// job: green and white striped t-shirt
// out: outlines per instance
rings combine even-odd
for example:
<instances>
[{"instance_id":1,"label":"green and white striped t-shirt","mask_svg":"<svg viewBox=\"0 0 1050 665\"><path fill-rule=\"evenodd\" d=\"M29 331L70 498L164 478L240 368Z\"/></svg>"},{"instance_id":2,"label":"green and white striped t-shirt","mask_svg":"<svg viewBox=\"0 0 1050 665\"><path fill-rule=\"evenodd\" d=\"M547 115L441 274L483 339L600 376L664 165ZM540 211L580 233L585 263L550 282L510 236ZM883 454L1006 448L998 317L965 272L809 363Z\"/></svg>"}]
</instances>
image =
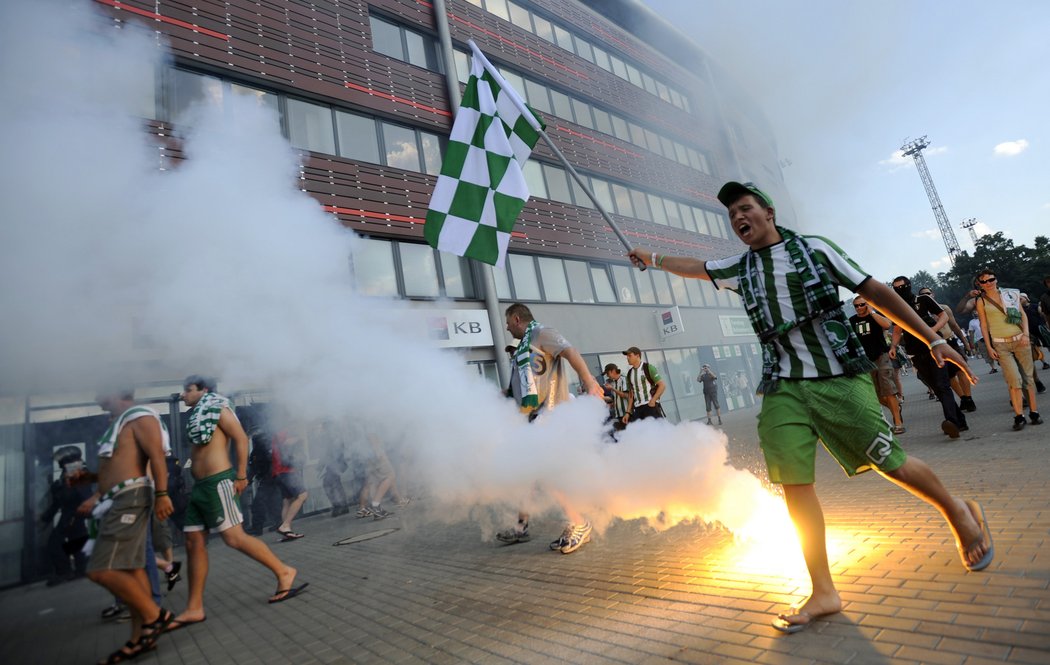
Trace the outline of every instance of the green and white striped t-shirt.
<instances>
[{"instance_id":1,"label":"green and white striped t-shirt","mask_svg":"<svg viewBox=\"0 0 1050 665\"><path fill-rule=\"evenodd\" d=\"M784 242L780 242L754 252L765 292L766 314L774 325L806 316L808 312L801 282L791 261ZM780 377L793 379L834 377L844 373L822 329L816 321L811 321L793 329L786 335L774 340L780 355ZM833 283L855 292L870 276L832 242L820 236L804 236L815 256L815 260L824 267ZM716 287L739 291L738 277L741 264L745 259L747 253L705 263L706 270Z\"/></svg>"},{"instance_id":2,"label":"green and white striped t-shirt","mask_svg":"<svg viewBox=\"0 0 1050 665\"><path fill-rule=\"evenodd\" d=\"M648 403L655 389L655 384L662 380L659 372L654 365L648 364L649 376L652 380L652 386L646 377L644 370L647 364L643 361L637 368L631 367L626 374L626 381L628 386L628 390L633 398L633 406L637 406Z\"/></svg>"}]
</instances>

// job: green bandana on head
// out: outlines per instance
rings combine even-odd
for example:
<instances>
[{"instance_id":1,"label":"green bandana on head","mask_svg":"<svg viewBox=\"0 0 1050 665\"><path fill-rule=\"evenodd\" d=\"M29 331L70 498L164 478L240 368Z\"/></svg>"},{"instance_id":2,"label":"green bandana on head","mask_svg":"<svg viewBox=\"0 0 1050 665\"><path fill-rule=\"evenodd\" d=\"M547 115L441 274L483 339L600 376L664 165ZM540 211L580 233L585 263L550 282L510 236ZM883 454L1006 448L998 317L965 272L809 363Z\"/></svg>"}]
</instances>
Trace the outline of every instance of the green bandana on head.
<instances>
[{"instance_id":1,"label":"green bandana on head","mask_svg":"<svg viewBox=\"0 0 1050 665\"><path fill-rule=\"evenodd\" d=\"M803 324L817 320L835 355L847 376L853 376L876 369L864 352L863 347L846 318L836 287L831 281L824 267L814 258L812 250L803 237L787 229L777 226L793 266L801 282L808 312L806 316L774 326L768 317L767 293L753 250L749 250L740 264L738 277L741 297L753 328L762 343L763 367L761 381L756 391L758 395L774 393L779 383L780 356L775 341Z\"/></svg>"},{"instance_id":2,"label":"green bandana on head","mask_svg":"<svg viewBox=\"0 0 1050 665\"><path fill-rule=\"evenodd\" d=\"M536 409L539 405L537 388L531 365L531 347L533 334L539 323L533 319L527 326L513 355L513 361L518 368L521 391L521 408Z\"/></svg>"}]
</instances>

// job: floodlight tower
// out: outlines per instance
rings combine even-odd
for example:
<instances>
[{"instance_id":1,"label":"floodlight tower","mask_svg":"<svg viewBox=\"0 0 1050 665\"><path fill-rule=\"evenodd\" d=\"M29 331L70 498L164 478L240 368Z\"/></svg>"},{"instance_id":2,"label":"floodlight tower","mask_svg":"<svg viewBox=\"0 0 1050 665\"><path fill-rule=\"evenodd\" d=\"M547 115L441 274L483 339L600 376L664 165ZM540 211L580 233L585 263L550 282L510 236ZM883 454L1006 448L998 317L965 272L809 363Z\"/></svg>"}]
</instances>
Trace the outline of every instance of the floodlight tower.
<instances>
[{"instance_id":1,"label":"floodlight tower","mask_svg":"<svg viewBox=\"0 0 1050 665\"><path fill-rule=\"evenodd\" d=\"M961 223L961 227L965 229L969 230L970 236L973 243L976 248L978 238L976 232L975 233L974 228L977 223L976 218L968 218L965 222Z\"/></svg>"},{"instance_id":2,"label":"floodlight tower","mask_svg":"<svg viewBox=\"0 0 1050 665\"><path fill-rule=\"evenodd\" d=\"M922 154L922 150L930 144L925 135L912 141L906 143L900 148L904 156L911 156L915 162L929 199L951 262L953 266L957 254L961 252L958 242L948 220Z\"/></svg>"}]
</instances>

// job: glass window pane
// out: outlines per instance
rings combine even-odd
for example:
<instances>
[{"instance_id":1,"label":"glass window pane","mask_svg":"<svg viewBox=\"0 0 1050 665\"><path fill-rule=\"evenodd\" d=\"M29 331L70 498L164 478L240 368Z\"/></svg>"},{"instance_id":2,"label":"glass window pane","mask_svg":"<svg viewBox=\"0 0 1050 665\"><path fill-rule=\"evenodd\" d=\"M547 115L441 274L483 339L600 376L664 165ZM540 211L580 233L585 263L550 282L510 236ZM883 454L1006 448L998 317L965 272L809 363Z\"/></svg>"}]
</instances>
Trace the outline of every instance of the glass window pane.
<instances>
[{"instance_id":1,"label":"glass window pane","mask_svg":"<svg viewBox=\"0 0 1050 665\"><path fill-rule=\"evenodd\" d=\"M637 67L636 67L627 62L626 66L627 72L627 79L633 84L639 87L642 86L641 74Z\"/></svg>"},{"instance_id":2,"label":"glass window pane","mask_svg":"<svg viewBox=\"0 0 1050 665\"><path fill-rule=\"evenodd\" d=\"M506 0L486 0L485 4L487 11L505 20L510 20L509 9L507 6Z\"/></svg>"},{"instance_id":3,"label":"glass window pane","mask_svg":"<svg viewBox=\"0 0 1050 665\"><path fill-rule=\"evenodd\" d=\"M718 237L727 238L725 228L722 223L722 217L719 215L710 211L704 211L711 234Z\"/></svg>"},{"instance_id":4,"label":"glass window pane","mask_svg":"<svg viewBox=\"0 0 1050 665\"><path fill-rule=\"evenodd\" d=\"M610 190L608 182L597 178L591 178L591 187L596 197L606 212L615 213L616 209Z\"/></svg>"},{"instance_id":5,"label":"glass window pane","mask_svg":"<svg viewBox=\"0 0 1050 665\"><path fill-rule=\"evenodd\" d=\"M549 198L544 180L540 162L533 160L527 160L524 165L523 172L531 197L544 199Z\"/></svg>"},{"instance_id":6,"label":"glass window pane","mask_svg":"<svg viewBox=\"0 0 1050 665\"><path fill-rule=\"evenodd\" d=\"M669 223L665 212L662 198L649 193L647 196L653 219L656 223L667 225Z\"/></svg>"},{"instance_id":7,"label":"glass window pane","mask_svg":"<svg viewBox=\"0 0 1050 665\"><path fill-rule=\"evenodd\" d=\"M653 221L652 217L650 213L645 193L632 189L629 190L633 207L635 212L635 217L647 221Z\"/></svg>"},{"instance_id":8,"label":"glass window pane","mask_svg":"<svg viewBox=\"0 0 1050 665\"><path fill-rule=\"evenodd\" d=\"M506 267L500 268L496 266L492 266L491 270L493 275L498 299L505 300L513 300L508 273Z\"/></svg>"},{"instance_id":9,"label":"glass window pane","mask_svg":"<svg viewBox=\"0 0 1050 665\"><path fill-rule=\"evenodd\" d=\"M711 235L712 233L705 216L704 211L694 206L689 206L693 215L699 233Z\"/></svg>"},{"instance_id":10,"label":"glass window pane","mask_svg":"<svg viewBox=\"0 0 1050 665\"><path fill-rule=\"evenodd\" d=\"M566 174L569 178L570 184L572 188L575 204L581 207L594 208L593 202L584 190L566 170ZM587 176L581 176L586 183L587 181Z\"/></svg>"},{"instance_id":11,"label":"glass window pane","mask_svg":"<svg viewBox=\"0 0 1050 665\"><path fill-rule=\"evenodd\" d=\"M535 15L533 17L535 34L543 39L553 43L554 39L553 31L551 23L547 20L539 16Z\"/></svg>"},{"instance_id":12,"label":"glass window pane","mask_svg":"<svg viewBox=\"0 0 1050 665\"><path fill-rule=\"evenodd\" d=\"M423 158L424 170L427 174L434 175L439 175L442 163L442 157L439 138L437 135L427 132L419 131L423 152Z\"/></svg>"},{"instance_id":13,"label":"glass window pane","mask_svg":"<svg viewBox=\"0 0 1050 665\"><path fill-rule=\"evenodd\" d=\"M468 259L446 252L438 252L443 275L445 296L453 298L472 298L476 296Z\"/></svg>"},{"instance_id":14,"label":"glass window pane","mask_svg":"<svg viewBox=\"0 0 1050 665\"><path fill-rule=\"evenodd\" d=\"M428 245L399 243L401 266L406 296L429 297L438 297L439 290L435 255L435 250Z\"/></svg>"},{"instance_id":15,"label":"glass window pane","mask_svg":"<svg viewBox=\"0 0 1050 665\"><path fill-rule=\"evenodd\" d=\"M370 15L370 21L374 51L381 53L400 60L405 60L400 28L393 24Z\"/></svg>"},{"instance_id":16,"label":"glass window pane","mask_svg":"<svg viewBox=\"0 0 1050 665\"><path fill-rule=\"evenodd\" d=\"M247 98L253 100L257 106L267 108L273 111L279 116L279 100L278 95L251 87L241 85L234 83L230 83L230 92L241 98Z\"/></svg>"},{"instance_id":17,"label":"glass window pane","mask_svg":"<svg viewBox=\"0 0 1050 665\"><path fill-rule=\"evenodd\" d=\"M567 203L572 203L571 195L566 172L562 169L544 164L542 166L547 186L548 195L551 200Z\"/></svg>"},{"instance_id":18,"label":"glass window pane","mask_svg":"<svg viewBox=\"0 0 1050 665\"><path fill-rule=\"evenodd\" d=\"M656 298L652 283L651 274L657 271L649 270L643 271L635 271L634 274L638 289L640 302L644 304L656 304Z\"/></svg>"},{"instance_id":19,"label":"glass window pane","mask_svg":"<svg viewBox=\"0 0 1050 665\"><path fill-rule=\"evenodd\" d=\"M692 306L700 307L705 305L700 284L700 282L705 280L691 279L685 279L686 289L690 297Z\"/></svg>"},{"instance_id":20,"label":"glass window pane","mask_svg":"<svg viewBox=\"0 0 1050 665\"><path fill-rule=\"evenodd\" d=\"M659 304L673 305L674 303L669 283L667 277L667 273L658 270L652 272L652 277L655 287Z\"/></svg>"},{"instance_id":21,"label":"glass window pane","mask_svg":"<svg viewBox=\"0 0 1050 665\"><path fill-rule=\"evenodd\" d=\"M619 302L624 303L637 303L638 299L631 274L632 269L626 266L620 265L611 265L616 292Z\"/></svg>"},{"instance_id":22,"label":"glass window pane","mask_svg":"<svg viewBox=\"0 0 1050 665\"><path fill-rule=\"evenodd\" d=\"M610 135L613 134L612 124L610 116L607 112L592 106L592 110L595 121L595 129Z\"/></svg>"},{"instance_id":23,"label":"glass window pane","mask_svg":"<svg viewBox=\"0 0 1050 665\"><path fill-rule=\"evenodd\" d=\"M656 81L656 85L657 93L660 98L665 101L670 101L670 93L668 87L660 81Z\"/></svg>"},{"instance_id":24,"label":"glass window pane","mask_svg":"<svg viewBox=\"0 0 1050 665\"><path fill-rule=\"evenodd\" d=\"M669 159L676 160L676 156L673 142L665 136L659 134L658 138L660 143L662 154Z\"/></svg>"},{"instance_id":25,"label":"glass window pane","mask_svg":"<svg viewBox=\"0 0 1050 665\"><path fill-rule=\"evenodd\" d=\"M407 62L414 65L424 68L428 68L427 46L423 36L412 31L406 30L404 32L406 41L407 51Z\"/></svg>"},{"instance_id":26,"label":"glass window pane","mask_svg":"<svg viewBox=\"0 0 1050 665\"><path fill-rule=\"evenodd\" d=\"M419 152L416 140L416 134L414 130L385 122L382 123L384 142L386 164L393 167L416 172L422 171Z\"/></svg>"},{"instance_id":27,"label":"glass window pane","mask_svg":"<svg viewBox=\"0 0 1050 665\"><path fill-rule=\"evenodd\" d=\"M590 112L590 106L584 102L572 97L571 102L574 111L576 122L581 125L593 129L594 125Z\"/></svg>"},{"instance_id":28,"label":"glass window pane","mask_svg":"<svg viewBox=\"0 0 1050 665\"><path fill-rule=\"evenodd\" d=\"M588 264L583 261L565 260L564 263L568 277L572 302L581 303L591 303L595 302L593 291L591 287Z\"/></svg>"},{"instance_id":29,"label":"glass window pane","mask_svg":"<svg viewBox=\"0 0 1050 665\"><path fill-rule=\"evenodd\" d=\"M289 135L289 140L294 147L329 154L335 154L334 130L332 120L332 108L289 98L287 104Z\"/></svg>"},{"instance_id":30,"label":"glass window pane","mask_svg":"<svg viewBox=\"0 0 1050 665\"><path fill-rule=\"evenodd\" d=\"M572 35L566 30L558 25L554 25L553 28L556 42L559 47L574 52L574 47Z\"/></svg>"},{"instance_id":31,"label":"glass window pane","mask_svg":"<svg viewBox=\"0 0 1050 665\"><path fill-rule=\"evenodd\" d=\"M642 85L646 91L652 94L657 94L656 82L654 80L648 73L642 72L641 75L642 81Z\"/></svg>"},{"instance_id":32,"label":"glass window pane","mask_svg":"<svg viewBox=\"0 0 1050 665\"><path fill-rule=\"evenodd\" d=\"M702 153L698 153L698 159L700 163L700 168L699 168L702 172L710 174L711 172L709 164L706 155Z\"/></svg>"},{"instance_id":33,"label":"glass window pane","mask_svg":"<svg viewBox=\"0 0 1050 665\"><path fill-rule=\"evenodd\" d=\"M646 143L650 150L658 154L663 154L661 144L658 136L651 130L645 127L644 131L646 138Z\"/></svg>"},{"instance_id":34,"label":"glass window pane","mask_svg":"<svg viewBox=\"0 0 1050 665\"><path fill-rule=\"evenodd\" d=\"M469 79L470 66L469 62L469 58L467 54L459 50L455 50L454 55L457 77L460 83L466 83Z\"/></svg>"},{"instance_id":35,"label":"glass window pane","mask_svg":"<svg viewBox=\"0 0 1050 665\"><path fill-rule=\"evenodd\" d=\"M671 288L676 304L683 306L687 306L691 305L686 286L686 279L672 273L665 273L670 281Z\"/></svg>"},{"instance_id":36,"label":"glass window pane","mask_svg":"<svg viewBox=\"0 0 1050 665\"><path fill-rule=\"evenodd\" d=\"M528 103L535 109L548 113L552 113L552 108L550 103L548 90L545 86L530 79L525 79L525 93Z\"/></svg>"},{"instance_id":37,"label":"glass window pane","mask_svg":"<svg viewBox=\"0 0 1050 665\"><path fill-rule=\"evenodd\" d=\"M613 128L613 134L621 140L629 142L631 141L630 133L627 122L622 118L612 114L611 117Z\"/></svg>"},{"instance_id":38,"label":"glass window pane","mask_svg":"<svg viewBox=\"0 0 1050 665\"><path fill-rule=\"evenodd\" d=\"M377 164L381 163L379 152L376 123L374 119L341 111L336 111L336 120L339 137L339 155L349 158Z\"/></svg>"},{"instance_id":39,"label":"glass window pane","mask_svg":"<svg viewBox=\"0 0 1050 665\"><path fill-rule=\"evenodd\" d=\"M611 71L611 64L609 58L609 54L603 49L596 45L592 45L594 59L594 63L607 71Z\"/></svg>"},{"instance_id":40,"label":"glass window pane","mask_svg":"<svg viewBox=\"0 0 1050 665\"><path fill-rule=\"evenodd\" d=\"M368 296L398 296L392 248L391 242L373 239L359 238L353 245L353 272L358 293Z\"/></svg>"},{"instance_id":41,"label":"glass window pane","mask_svg":"<svg viewBox=\"0 0 1050 665\"><path fill-rule=\"evenodd\" d=\"M631 142L640 147L645 148L649 148L645 138L645 133L642 128L634 123L627 123L630 130Z\"/></svg>"},{"instance_id":42,"label":"glass window pane","mask_svg":"<svg viewBox=\"0 0 1050 665\"><path fill-rule=\"evenodd\" d=\"M539 257L538 261L546 300L552 302L570 302L570 296L562 261L558 259L546 257Z\"/></svg>"},{"instance_id":43,"label":"glass window pane","mask_svg":"<svg viewBox=\"0 0 1050 665\"><path fill-rule=\"evenodd\" d=\"M676 201L668 199L664 199L664 203L669 225L678 228L684 228L679 207Z\"/></svg>"},{"instance_id":44,"label":"glass window pane","mask_svg":"<svg viewBox=\"0 0 1050 665\"><path fill-rule=\"evenodd\" d=\"M615 75L623 79L627 79L627 72L625 64L619 57L610 54L610 58L612 66L612 70Z\"/></svg>"},{"instance_id":45,"label":"glass window pane","mask_svg":"<svg viewBox=\"0 0 1050 665\"><path fill-rule=\"evenodd\" d=\"M689 166L690 165L688 152L685 146L678 142L674 142L675 158L681 164Z\"/></svg>"},{"instance_id":46,"label":"glass window pane","mask_svg":"<svg viewBox=\"0 0 1050 665\"><path fill-rule=\"evenodd\" d=\"M525 87L524 80L520 75L513 71L500 69L500 72L514 90L518 91L520 94L524 95Z\"/></svg>"},{"instance_id":47,"label":"glass window pane","mask_svg":"<svg viewBox=\"0 0 1050 665\"><path fill-rule=\"evenodd\" d=\"M593 63L594 58L591 44L578 36L576 36L575 40L577 53L580 57Z\"/></svg>"},{"instance_id":48,"label":"glass window pane","mask_svg":"<svg viewBox=\"0 0 1050 665\"><path fill-rule=\"evenodd\" d=\"M687 152L690 166L698 170L702 170L698 152L691 148L687 148Z\"/></svg>"},{"instance_id":49,"label":"glass window pane","mask_svg":"<svg viewBox=\"0 0 1050 665\"><path fill-rule=\"evenodd\" d=\"M515 25L531 32L532 26L529 11L517 4L512 2L508 2L509 14L511 22Z\"/></svg>"},{"instance_id":50,"label":"glass window pane","mask_svg":"<svg viewBox=\"0 0 1050 665\"><path fill-rule=\"evenodd\" d=\"M590 267L591 278L595 289L598 302L609 303L616 303L616 296L611 283L608 271L605 267L591 264Z\"/></svg>"},{"instance_id":51,"label":"glass window pane","mask_svg":"<svg viewBox=\"0 0 1050 665\"><path fill-rule=\"evenodd\" d=\"M615 208L617 213L624 216L631 217L635 216L634 210L629 191L621 185L614 183L610 183L615 203Z\"/></svg>"},{"instance_id":52,"label":"glass window pane","mask_svg":"<svg viewBox=\"0 0 1050 665\"><path fill-rule=\"evenodd\" d=\"M212 107L222 107L222 83L220 79L201 75L182 70L174 69L172 73L172 87L169 104L168 118L172 123L183 124L190 122L191 118L188 112L195 105L200 105Z\"/></svg>"},{"instance_id":53,"label":"glass window pane","mask_svg":"<svg viewBox=\"0 0 1050 665\"><path fill-rule=\"evenodd\" d=\"M574 117L572 112L571 103L568 96L558 91L551 89L550 91L552 102L553 113L557 116L569 121L573 121Z\"/></svg>"},{"instance_id":54,"label":"glass window pane","mask_svg":"<svg viewBox=\"0 0 1050 665\"><path fill-rule=\"evenodd\" d=\"M674 88L669 88L670 102L675 106L682 109L682 103L680 94Z\"/></svg>"},{"instance_id":55,"label":"glass window pane","mask_svg":"<svg viewBox=\"0 0 1050 665\"><path fill-rule=\"evenodd\" d=\"M519 300L541 300L541 293L533 256L529 255L509 254L510 271L513 278L515 297Z\"/></svg>"}]
</instances>

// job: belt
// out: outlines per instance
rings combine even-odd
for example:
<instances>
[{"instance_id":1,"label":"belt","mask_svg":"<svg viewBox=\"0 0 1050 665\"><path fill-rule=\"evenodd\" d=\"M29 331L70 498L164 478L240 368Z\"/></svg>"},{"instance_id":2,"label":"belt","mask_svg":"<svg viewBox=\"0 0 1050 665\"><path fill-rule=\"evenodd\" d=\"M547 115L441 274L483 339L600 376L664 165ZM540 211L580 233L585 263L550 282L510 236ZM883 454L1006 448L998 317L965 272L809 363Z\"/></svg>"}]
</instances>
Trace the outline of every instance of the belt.
<instances>
[{"instance_id":1,"label":"belt","mask_svg":"<svg viewBox=\"0 0 1050 665\"><path fill-rule=\"evenodd\" d=\"M993 337L991 338L994 343L1006 343L1011 342L1018 341L1027 334L1023 332L1014 336L1005 338Z\"/></svg>"}]
</instances>

